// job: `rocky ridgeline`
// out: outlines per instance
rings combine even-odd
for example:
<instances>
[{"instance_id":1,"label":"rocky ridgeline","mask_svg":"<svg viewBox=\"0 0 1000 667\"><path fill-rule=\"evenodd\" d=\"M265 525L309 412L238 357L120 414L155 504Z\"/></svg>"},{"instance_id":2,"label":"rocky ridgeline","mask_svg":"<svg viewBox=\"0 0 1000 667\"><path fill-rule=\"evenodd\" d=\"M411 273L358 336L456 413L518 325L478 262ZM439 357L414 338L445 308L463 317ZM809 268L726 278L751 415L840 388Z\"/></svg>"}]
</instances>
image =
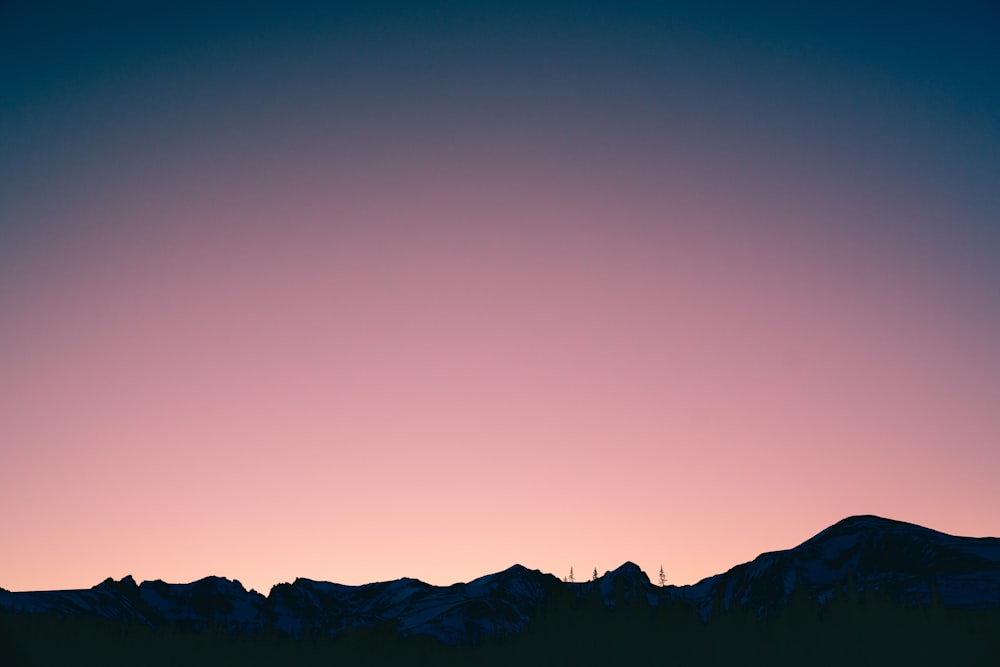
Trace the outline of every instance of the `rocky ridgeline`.
<instances>
[{"instance_id":1,"label":"rocky ridgeline","mask_svg":"<svg viewBox=\"0 0 1000 667\"><path fill-rule=\"evenodd\" d=\"M629 562L591 582L571 583L520 565L467 582L439 588L411 578L354 586L302 579L274 586L267 596L245 589L239 581L211 576L188 584L170 584L157 580L137 583L129 576L117 581L109 578L91 589L35 592L0 592L0 607L17 613L81 614L157 627L169 625L200 629L221 627L234 634L279 633L295 637L322 635L333 636L352 628L389 628L403 636L428 635L448 644L477 644L488 638L500 638L520 632L553 596L567 594L580 598L599 597L607 608L619 605L655 607L667 600L693 605L705 620L716 610L737 607L765 616L777 614L798 594L821 603L847 591L855 595L877 590L910 605L940 604L961 609L1000 608L1000 539L955 537L915 525L869 516L846 518L793 549L769 553L691 586L654 586L639 567Z\"/></svg>"}]
</instances>

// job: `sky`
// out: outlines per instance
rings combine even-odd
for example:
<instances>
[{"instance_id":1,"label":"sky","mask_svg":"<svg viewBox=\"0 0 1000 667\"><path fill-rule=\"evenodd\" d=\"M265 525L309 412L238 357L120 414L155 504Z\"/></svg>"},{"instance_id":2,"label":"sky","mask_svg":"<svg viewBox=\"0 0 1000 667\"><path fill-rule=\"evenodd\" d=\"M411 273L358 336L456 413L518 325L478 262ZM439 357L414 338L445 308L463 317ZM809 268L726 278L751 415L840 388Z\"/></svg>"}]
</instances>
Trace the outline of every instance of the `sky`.
<instances>
[{"instance_id":1,"label":"sky","mask_svg":"<svg viewBox=\"0 0 1000 667\"><path fill-rule=\"evenodd\" d=\"M962 3L516 3L99 3L96 7L5 1L0 10L0 585L10 590L85 588L109 576L184 582L219 574L261 591L299 576L354 585L409 576L442 586L521 564L563 577L637 562L654 580L662 563L669 583L691 584L768 551L793 547L846 515L875 514L962 535L1000 535L1000 90L1000 7L975 0Z\"/></svg>"}]
</instances>

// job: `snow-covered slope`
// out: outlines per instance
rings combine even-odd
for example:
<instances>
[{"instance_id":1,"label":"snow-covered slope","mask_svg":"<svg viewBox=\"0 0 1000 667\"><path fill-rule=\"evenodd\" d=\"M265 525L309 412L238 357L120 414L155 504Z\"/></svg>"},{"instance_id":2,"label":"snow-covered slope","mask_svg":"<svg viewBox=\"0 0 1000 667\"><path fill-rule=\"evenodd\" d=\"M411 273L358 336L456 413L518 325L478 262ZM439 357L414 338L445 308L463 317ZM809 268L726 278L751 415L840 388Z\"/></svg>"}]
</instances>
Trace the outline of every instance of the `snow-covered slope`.
<instances>
[{"instance_id":1,"label":"snow-covered slope","mask_svg":"<svg viewBox=\"0 0 1000 667\"><path fill-rule=\"evenodd\" d=\"M823 602L833 597L839 587L853 585L857 592L881 590L897 600L918 604L929 604L936 594L946 606L957 608L1000 608L1000 539L956 537L912 524L867 515L845 518L793 549L765 553L750 562L678 590L682 597L697 604L703 616L710 615L713 605L721 603L726 609L735 604L768 616L781 610L797 587L805 588L811 598Z\"/></svg>"},{"instance_id":2,"label":"snow-covered slope","mask_svg":"<svg viewBox=\"0 0 1000 667\"><path fill-rule=\"evenodd\" d=\"M0 607L17 612L94 615L114 621L137 622L153 626L180 624L194 628L221 627L238 634L270 630L295 636L320 634L333 636L350 628L387 628L405 636L429 635L449 644L477 644L490 637L498 638L519 632L551 596L562 593L583 597L598 594L609 608L619 604L656 606L663 599L682 600L694 605L706 619L716 608L738 606L766 616L781 611L796 590L822 603L850 585L858 591L880 590L897 599L921 605L936 601L955 608L1000 608L1000 539L955 537L910 524L869 516L846 518L791 550L771 552L691 586L654 587L639 567L629 562L591 582L569 583L520 565L461 584L438 588L411 578L354 587L305 579L274 586L267 597L245 589L239 582L213 576L183 585L148 580L139 585L130 577L105 581L89 590L0 593Z\"/></svg>"},{"instance_id":3,"label":"snow-covered slope","mask_svg":"<svg viewBox=\"0 0 1000 667\"><path fill-rule=\"evenodd\" d=\"M188 584L168 584L161 581L145 581L139 586L130 575L118 581L109 578L89 590L49 591L17 593L0 593L0 606L18 612L54 612L61 615L83 613L118 621L135 621L153 626L169 623L188 624L196 629L221 625L239 633L253 632L264 628L264 611L269 600L255 591L246 591L240 582L217 577L208 577Z\"/></svg>"},{"instance_id":4,"label":"snow-covered slope","mask_svg":"<svg viewBox=\"0 0 1000 667\"><path fill-rule=\"evenodd\" d=\"M394 626L397 631L405 636L416 634L430 635L450 644L477 643L488 637L503 637L522 629L539 603L560 583L555 577L516 565L507 570L448 587L437 587L412 579L403 579L354 587L302 579L274 587L267 601L274 628L296 636L306 632L334 633L352 627Z\"/></svg>"},{"instance_id":5,"label":"snow-covered slope","mask_svg":"<svg viewBox=\"0 0 1000 667\"><path fill-rule=\"evenodd\" d=\"M504 637L522 630L539 604L562 582L552 576L516 565L507 570L447 587L437 587L412 579L350 586L299 578L292 583L275 585L267 597L253 591L246 591L240 582L212 576L187 584L170 584L157 580L137 585L130 575L119 581L108 579L89 590L14 592L0 591L0 607L17 612L71 614L86 614L116 621L135 621L154 627L166 624L179 624L194 628L223 627L233 634L249 634L268 629L295 636L319 634L334 635L347 629L362 627L387 627L405 636L417 634L429 635L449 644L477 644L489 637Z\"/></svg>"}]
</instances>

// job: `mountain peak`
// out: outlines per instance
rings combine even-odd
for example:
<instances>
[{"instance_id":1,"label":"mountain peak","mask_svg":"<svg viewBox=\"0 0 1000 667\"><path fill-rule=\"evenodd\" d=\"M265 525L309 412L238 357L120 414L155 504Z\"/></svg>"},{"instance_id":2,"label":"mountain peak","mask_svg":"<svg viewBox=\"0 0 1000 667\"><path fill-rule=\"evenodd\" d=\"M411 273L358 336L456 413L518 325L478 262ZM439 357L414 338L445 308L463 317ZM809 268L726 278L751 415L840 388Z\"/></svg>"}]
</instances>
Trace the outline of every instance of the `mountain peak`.
<instances>
[{"instance_id":1,"label":"mountain peak","mask_svg":"<svg viewBox=\"0 0 1000 667\"><path fill-rule=\"evenodd\" d=\"M246 592L246 589L238 579L227 579L229 578L213 575L209 575L194 582L190 585L201 591L208 590L212 590L232 592Z\"/></svg>"},{"instance_id":2,"label":"mountain peak","mask_svg":"<svg viewBox=\"0 0 1000 667\"><path fill-rule=\"evenodd\" d=\"M107 589L119 590L130 589L138 587L132 575L127 575L121 579L116 581L112 577L108 577L100 583L92 587L94 590L109 590Z\"/></svg>"},{"instance_id":3,"label":"mountain peak","mask_svg":"<svg viewBox=\"0 0 1000 667\"><path fill-rule=\"evenodd\" d=\"M943 535L936 531L919 525L873 515L853 515L845 518L828 527L799 546L803 546L836 540L856 540L864 536L871 537L880 534L892 533L899 534Z\"/></svg>"},{"instance_id":4,"label":"mountain peak","mask_svg":"<svg viewBox=\"0 0 1000 667\"><path fill-rule=\"evenodd\" d=\"M499 574L521 574L533 571L528 568L516 562L515 564L500 572Z\"/></svg>"},{"instance_id":5,"label":"mountain peak","mask_svg":"<svg viewBox=\"0 0 1000 667\"><path fill-rule=\"evenodd\" d=\"M646 577L644 571L636 564L630 561L627 561L618 567L618 568L608 573L612 575L624 575L631 578L641 575L642 577Z\"/></svg>"},{"instance_id":6,"label":"mountain peak","mask_svg":"<svg viewBox=\"0 0 1000 667\"><path fill-rule=\"evenodd\" d=\"M875 515L852 515L840 520L828 528L834 528L860 530L875 528L902 527L908 527L919 528L915 524L911 524L904 522Z\"/></svg>"}]
</instances>

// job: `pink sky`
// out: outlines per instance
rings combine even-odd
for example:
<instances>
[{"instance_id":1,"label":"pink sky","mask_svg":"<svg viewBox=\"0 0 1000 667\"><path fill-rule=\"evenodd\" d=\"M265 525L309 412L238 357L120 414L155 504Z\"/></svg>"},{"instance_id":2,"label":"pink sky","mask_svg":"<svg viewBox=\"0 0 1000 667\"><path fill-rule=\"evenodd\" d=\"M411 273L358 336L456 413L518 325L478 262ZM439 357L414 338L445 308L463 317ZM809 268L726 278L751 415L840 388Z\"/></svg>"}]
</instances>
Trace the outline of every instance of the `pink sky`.
<instances>
[{"instance_id":1,"label":"pink sky","mask_svg":"<svg viewBox=\"0 0 1000 667\"><path fill-rule=\"evenodd\" d=\"M975 289L946 264L929 270L919 242L887 248L865 242L856 202L816 214L807 228L794 217L811 206L792 197L769 205L767 226L707 191L635 195L624 188L628 174L558 172L513 162L484 174L444 161L434 168L358 179L365 187L293 190L296 175L205 195L190 183L162 182L138 193L94 192L87 201L51 204L51 216L79 215L76 228L55 239L31 239L5 264L0 344L3 463L4 586L15 590L90 586L109 575L184 581L219 573L261 590L299 575L351 584L411 576L441 585L520 564L557 574L603 572L630 558L652 575L662 562L672 583L691 583L769 550L790 547L852 513L876 513L962 534L997 534L997 317L977 310Z\"/></svg>"},{"instance_id":2,"label":"pink sky","mask_svg":"<svg viewBox=\"0 0 1000 667\"><path fill-rule=\"evenodd\" d=\"M533 84L539 97L484 114L462 97L454 114L380 106L377 86L332 130L298 82L274 86L288 105L270 107L214 70L190 81L166 69L168 104L132 80L100 79L71 100L65 125L24 124L16 146L37 146L37 162L20 162L0 230L0 586L13 590L90 587L108 576L185 582L209 575L226 576L261 591L299 576L350 584L412 576L437 585L463 581L519 563L564 577L572 566L579 578L634 560L653 578L662 563L670 583L690 584L768 551L792 547L846 515L872 513L962 535L1000 535L1000 360L993 196L979 185L982 146L972 112L925 140L909 88L860 87L847 103L789 108L787 117L756 124L726 112L726 94L714 92L664 120L642 85L575 107L587 94ZM911 161L916 146L954 156L955 162ZM764 111L774 91L764 90L741 111ZM905 109L870 119L857 109ZM880 132L892 113L901 114L891 133Z\"/></svg>"}]
</instances>

